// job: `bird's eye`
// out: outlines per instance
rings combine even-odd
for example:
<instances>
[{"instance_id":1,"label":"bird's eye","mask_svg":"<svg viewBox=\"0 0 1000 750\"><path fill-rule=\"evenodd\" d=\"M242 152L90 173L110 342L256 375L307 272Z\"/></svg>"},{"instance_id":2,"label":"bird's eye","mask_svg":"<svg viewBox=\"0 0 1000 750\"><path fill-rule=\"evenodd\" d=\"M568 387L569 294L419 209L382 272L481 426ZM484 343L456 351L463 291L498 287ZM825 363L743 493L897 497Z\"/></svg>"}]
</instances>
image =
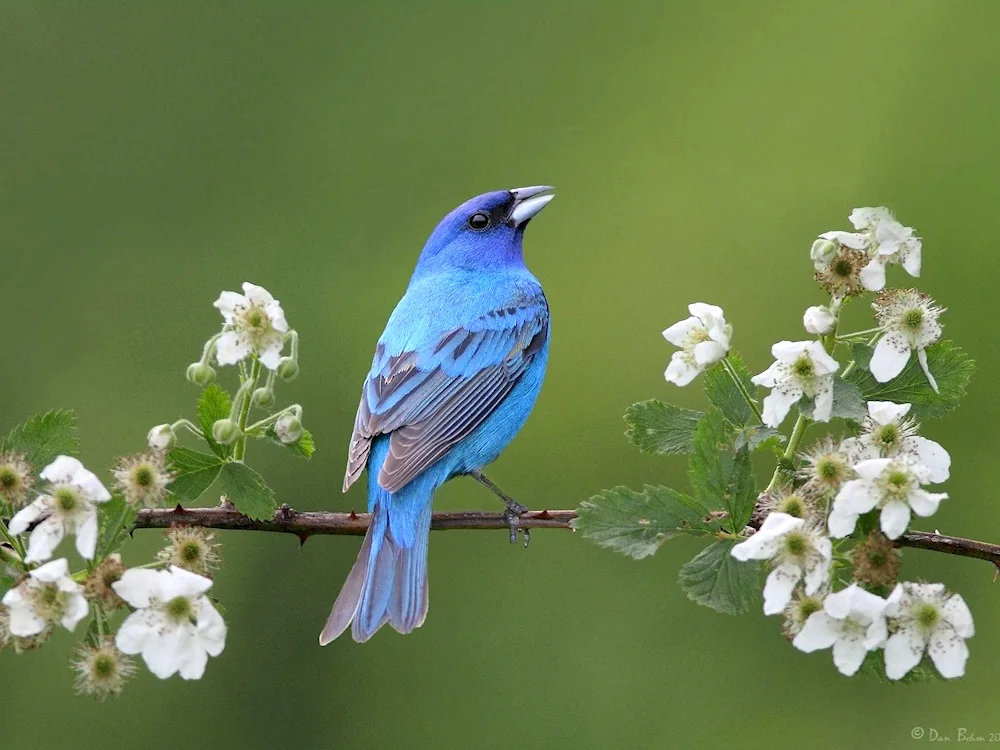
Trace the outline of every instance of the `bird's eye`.
<instances>
[{"instance_id":1,"label":"bird's eye","mask_svg":"<svg viewBox=\"0 0 1000 750\"><path fill-rule=\"evenodd\" d=\"M490 218L488 214L480 211L473 214L468 221L470 228L476 231L480 231L489 227L491 222Z\"/></svg>"}]
</instances>

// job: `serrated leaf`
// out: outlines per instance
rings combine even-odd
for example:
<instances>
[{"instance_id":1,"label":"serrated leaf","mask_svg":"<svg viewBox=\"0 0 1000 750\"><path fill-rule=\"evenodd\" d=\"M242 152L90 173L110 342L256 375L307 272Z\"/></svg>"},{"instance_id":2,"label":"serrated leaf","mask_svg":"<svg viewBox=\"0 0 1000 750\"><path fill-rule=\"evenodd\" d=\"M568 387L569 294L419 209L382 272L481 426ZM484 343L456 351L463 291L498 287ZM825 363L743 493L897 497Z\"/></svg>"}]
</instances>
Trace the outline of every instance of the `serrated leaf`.
<instances>
[{"instance_id":1,"label":"serrated leaf","mask_svg":"<svg viewBox=\"0 0 1000 750\"><path fill-rule=\"evenodd\" d=\"M833 381L833 403L831 413L831 418L840 418L858 421L864 418L867 414L867 408L865 400L861 392L853 382L846 381L837 375ZM809 419L813 419L814 411L814 399L803 398L798 404L798 408L801 414Z\"/></svg>"},{"instance_id":2,"label":"serrated leaf","mask_svg":"<svg viewBox=\"0 0 1000 750\"><path fill-rule=\"evenodd\" d=\"M42 415L34 415L20 425L14 427L2 443L2 450L23 453L36 472L41 470L59 455L74 455L78 453L79 447L78 432L74 413L69 410L54 410Z\"/></svg>"},{"instance_id":3,"label":"serrated leaf","mask_svg":"<svg viewBox=\"0 0 1000 750\"><path fill-rule=\"evenodd\" d=\"M257 520L271 518L277 506L274 493L266 484L260 474L241 462L230 462L225 464L221 472L219 485L220 493L225 495L240 513Z\"/></svg>"},{"instance_id":4,"label":"serrated leaf","mask_svg":"<svg viewBox=\"0 0 1000 750\"><path fill-rule=\"evenodd\" d=\"M725 614L739 614L745 612L757 597L759 582L756 564L739 562L731 556L731 550L736 542L732 540L720 540L707 547L680 569L679 584L691 600Z\"/></svg>"},{"instance_id":5,"label":"serrated leaf","mask_svg":"<svg viewBox=\"0 0 1000 750\"><path fill-rule=\"evenodd\" d=\"M913 404L912 413L920 418L934 418L942 416L956 408L961 398L965 395L968 384L975 369L975 362L960 348L948 341L943 341L926 348L928 367L938 383L940 393L934 391L914 355L899 376L886 383L878 383L868 369L860 365L859 354L866 356L857 348L863 345L851 347L858 365L847 379L857 387L865 400L886 401Z\"/></svg>"},{"instance_id":6,"label":"serrated leaf","mask_svg":"<svg viewBox=\"0 0 1000 750\"><path fill-rule=\"evenodd\" d=\"M751 517L757 496L748 445L736 449L735 437L730 431L726 420L719 409L711 409L699 422L695 432L694 449L689 462L689 475L696 498L708 509L725 508L729 515L727 525L734 533L742 530Z\"/></svg>"},{"instance_id":7,"label":"serrated leaf","mask_svg":"<svg viewBox=\"0 0 1000 750\"><path fill-rule=\"evenodd\" d=\"M666 487L646 485L641 493L623 486L603 491L581 504L577 510L578 516L571 525L585 537L604 547L616 550L635 559L641 559L653 554L663 542L680 533L710 533L716 528L704 519L709 512L693 498Z\"/></svg>"},{"instance_id":8,"label":"serrated leaf","mask_svg":"<svg viewBox=\"0 0 1000 750\"><path fill-rule=\"evenodd\" d=\"M115 493L110 500L98 506L99 542L98 548L103 556L117 550L111 548L111 542L121 528L129 528L134 524L136 516L135 510L129 505L121 494Z\"/></svg>"},{"instance_id":9,"label":"serrated leaf","mask_svg":"<svg viewBox=\"0 0 1000 750\"><path fill-rule=\"evenodd\" d=\"M168 488L171 494L180 502L194 502L210 487L219 475L225 462L217 456L178 446L172 449L168 455L168 463L174 477Z\"/></svg>"},{"instance_id":10,"label":"serrated leaf","mask_svg":"<svg viewBox=\"0 0 1000 750\"><path fill-rule=\"evenodd\" d=\"M730 423L739 429L760 423L755 414L728 372L723 366L717 366L703 373L705 392L711 403L719 409ZM737 354L730 354L728 359L741 383L748 393L753 394L755 387L751 381L751 374Z\"/></svg>"},{"instance_id":11,"label":"serrated leaf","mask_svg":"<svg viewBox=\"0 0 1000 750\"><path fill-rule=\"evenodd\" d=\"M233 445L223 445L214 440L212 432L212 427L215 422L229 417L231 410L231 398L228 392L216 383L212 383L202 391L198 401L197 414L202 431L209 446L215 454L222 458L228 458L232 455Z\"/></svg>"},{"instance_id":12,"label":"serrated leaf","mask_svg":"<svg viewBox=\"0 0 1000 750\"><path fill-rule=\"evenodd\" d=\"M303 429L300 439L294 443L286 444L280 440L272 427L264 435L270 442L290 451L295 455L305 459L309 459L315 451L315 447L313 435L310 431Z\"/></svg>"},{"instance_id":13,"label":"serrated leaf","mask_svg":"<svg viewBox=\"0 0 1000 750\"><path fill-rule=\"evenodd\" d=\"M853 343L851 349L852 359L856 362L856 367L865 371L869 371L870 362L873 355L873 348L863 343Z\"/></svg>"},{"instance_id":14,"label":"serrated leaf","mask_svg":"<svg viewBox=\"0 0 1000 750\"><path fill-rule=\"evenodd\" d=\"M734 446L738 450L747 445L751 452L761 448L774 449L780 449L788 439L775 428L764 426L750 426L738 431L735 436Z\"/></svg>"},{"instance_id":15,"label":"serrated leaf","mask_svg":"<svg viewBox=\"0 0 1000 750\"><path fill-rule=\"evenodd\" d=\"M693 432L703 413L664 403L656 399L635 403L626 410L624 418L628 426L625 435L641 452L649 454L674 454L687 453L692 450Z\"/></svg>"}]
</instances>

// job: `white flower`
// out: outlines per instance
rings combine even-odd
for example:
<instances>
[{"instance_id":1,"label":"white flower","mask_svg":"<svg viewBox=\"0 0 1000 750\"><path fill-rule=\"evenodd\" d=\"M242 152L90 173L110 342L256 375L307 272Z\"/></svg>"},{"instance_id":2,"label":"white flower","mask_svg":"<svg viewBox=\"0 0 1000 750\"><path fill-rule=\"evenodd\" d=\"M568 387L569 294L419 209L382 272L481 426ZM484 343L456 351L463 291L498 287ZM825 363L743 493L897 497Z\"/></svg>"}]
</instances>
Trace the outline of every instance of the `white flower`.
<instances>
[{"instance_id":1,"label":"white flower","mask_svg":"<svg viewBox=\"0 0 1000 750\"><path fill-rule=\"evenodd\" d=\"M70 631L88 614L89 608L83 593L83 588L69 577L67 561L63 558L50 562L31 571L29 577L22 583L8 591L1 601L9 609L9 630L12 635L22 637L38 635L57 622Z\"/></svg>"},{"instance_id":2,"label":"white flower","mask_svg":"<svg viewBox=\"0 0 1000 750\"><path fill-rule=\"evenodd\" d=\"M23 534L33 523L38 522L31 533L25 562L47 561L67 533L75 534L77 551L86 559L92 559L95 551L98 533L97 504L110 500L111 495L95 475L83 467L79 460L68 456L59 456L42 471L40 477L51 483L46 493L16 514L10 522L9 531L14 534Z\"/></svg>"},{"instance_id":3,"label":"white flower","mask_svg":"<svg viewBox=\"0 0 1000 750\"><path fill-rule=\"evenodd\" d=\"M886 615L895 629L884 648L886 674L889 679L900 679L921 661L925 651L929 654L940 674L947 679L963 676L969 652L965 640L974 635L974 624L970 610L960 595L947 593L943 584L900 583L887 599Z\"/></svg>"},{"instance_id":4,"label":"white flower","mask_svg":"<svg viewBox=\"0 0 1000 750\"><path fill-rule=\"evenodd\" d=\"M853 209L849 217L849 220L855 229L869 232L873 232L879 223L883 221L892 219L892 215L888 208L879 206L881 207L862 207Z\"/></svg>"},{"instance_id":5,"label":"white flower","mask_svg":"<svg viewBox=\"0 0 1000 750\"><path fill-rule=\"evenodd\" d=\"M818 335L826 335L833 331L837 321L837 317L829 307L825 306L810 306L805 312L803 318L803 326L808 333Z\"/></svg>"},{"instance_id":6,"label":"white flower","mask_svg":"<svg viewBox=\"0 0 1000 750\"><path fill-rule=\"evenodd\" d=\"M148 444L151 449L164 452L170 450L176 444L176 436L170 424L163 424L155 426L148 432L147 439Z\"/></svg>"},{"instance_id":7,"label":"white flower","mask_svg":"<svg viewBox=\"0 0 1000 750\"><path fill-rule=\"evenodd\" d=\"M236 364L254 352L268 369L275 370L279 364L285 336L289 328L279 302L264 288L245 281L242 286L244 294L228 291L223 291L214 304L225 318L226 328L216 344L216 359L220 365Z\"/></svg>"},{"instance_id":8,"label":"white flower","mask_svg":"<svg viewBox=\"0 0 1000 750\"><path fill-rule=\"evenodd\" d=\"M890 539L898 539L910 523L911 511L925 518L936 512L940 502L948 497L947 493L930 493L920 487L930 480L930 471L908 456L900 456L895 458L879 458L862 461L853 467L859 478L847 482L835 497L828 523L831 535L838 538L847 536L853 532L859 515L881 507L880 522L882 531Z\"/></svg>"},{"instance_id":9,"label":"white flower","mask_svg":"<svg viewBox=\"0 0 1000 750\"><path fill-rule=\"evenodd\" d=\"M834 664L841 673L847 676L853 675L858 671L868 652L880 648L886 641L888 634L884 613L886 601L852 583L848 588L825 597L822 610L809 616L801 630L793 641L793 646L806 653L832 647Z\"/></svg>"},{"instance_id":10,"label":"white flower","mask_svg":"<svg viewBox=\"0 0 1000 750\"><path fill-rule=\"evenodd\" d=\"M860 280L864 288L873 291L880 291L885 285L885 269L887 265L900 263L911 276L919 276L921 268L921 240L914 235L914 230L899 223L886 207L863 207L854 209L849 218L857 232L831 231L820 235L821 240L835 242L841 246L857 250L864 250L870 260L860 274ZM827 249L825 253L814 243L812 255L816 271L825 271L834 254Z\"/></svg>"},{"instance_id":11,"label":"white flower","mask_svg":"<svg viewBox=\"0 0 1000 750\"><path fill-rule=\"evenodd\" d=\"M917 435L918 425L913 419L906 417L912 405L878 401L870 401L867 405L869 415L864 421L862 435L845 439L841 446L854 464L867 459L883 457L909 456L928 470L928 481L932 483L944 482L949 478L951 459L947 451L939 443Z\"/></svg>"},{"instance_id":12,"label":"white flower","mask_svg":"<svg viewBox=\"0 0 1000 750\"><path fill-rule=\"evenodd\" d=\"M183 679L201 679L209 656L218 656L225 646L226 624L204 594L212 585L212 580L171 565L170 570L129 569L113 586L118 595L135 609L120 627L116 637L116 646L125 654L140 654L152 673L164 680L178 672Z\"/></svg>"},{"instance_id":13,"label":"white flower","mask_svg":"<svg viewBox=\"0 0 1000 750\"><path fill-rule=\"evenodd\" d=\"M831 415L833 398L833 378L840 366L817 341L799 342L781 341L773 345L771 351L776 360L768 369L752 378L754 384L770 388L772 392L763 401L763 420L768 426L777 427L783 421L791 407L804 395L815 399L814 420L819 421L828 421Z\"/></svg>"},{"instance_id":14,"label":"white flower","mask_svg":"<svg viewBox=\"0 0 1000 750\"><path fill-rule=\"evenodd\" d=\"M763 612L768 615L780 613L790 601L794 589L800 580L804 580L805 595L813 595L827 582L832 556L831 541L814 528L807 526L803 520L780 512L772 512L753 536L733 547L730 554L738 560L770 560L773 567L767 578L763 592L764 602Z\"/></svg>"},{"instance_id":15,"label":"white flower","mask_svg":"<svg viewBox=\"0 0 1000 750\"><path fill-rule=\"evenodd\" d=\"M725 358L729 351L732 328L725 320L723 310L719 307L703 303L691 303L689 307L690 317L671 326L662 332L667 341L681 348L681 351L675 352L665 372L665 379L679 386L687 385L707 367Z\"/></svg>"},{"instance_id":16,"label":"white flower","mask_svg":"<svg viewBox=\"0 0 1000 750\"><path fill-rule=\"evenodd\" d=\"M869 367L872 374L878 382L887 382L900 374L909 361L912 351L916 351L919 362L934 391L938 390L936 382L929 370L925 347L938 341L943 333L938 319L945 309L936 305L930 297L915 290L905 290L890 290L878 296L872 305L878 322L885 332L876 345Z\"/></svg>"}]
</instances>

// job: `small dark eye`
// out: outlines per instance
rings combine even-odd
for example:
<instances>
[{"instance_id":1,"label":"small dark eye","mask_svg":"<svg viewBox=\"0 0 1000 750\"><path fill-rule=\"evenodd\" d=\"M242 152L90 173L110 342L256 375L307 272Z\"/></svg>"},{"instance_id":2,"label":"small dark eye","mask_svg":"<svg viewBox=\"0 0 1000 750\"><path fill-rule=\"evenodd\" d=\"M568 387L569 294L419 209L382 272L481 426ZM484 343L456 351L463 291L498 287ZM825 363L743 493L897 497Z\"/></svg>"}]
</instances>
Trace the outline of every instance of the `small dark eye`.
<instances>
[{"instance_id":1,"label":"small dark eye","mask_svg":"<svg viewBox=\"0 0 1000 750\"><path fill-rule=\"evenodd\" d=\"M485 229L490 226L491 221L489 215L482 211L474 213L469 219L468 223L471 228L476 231L480 231Z\"/></svg>"}]
</instances>

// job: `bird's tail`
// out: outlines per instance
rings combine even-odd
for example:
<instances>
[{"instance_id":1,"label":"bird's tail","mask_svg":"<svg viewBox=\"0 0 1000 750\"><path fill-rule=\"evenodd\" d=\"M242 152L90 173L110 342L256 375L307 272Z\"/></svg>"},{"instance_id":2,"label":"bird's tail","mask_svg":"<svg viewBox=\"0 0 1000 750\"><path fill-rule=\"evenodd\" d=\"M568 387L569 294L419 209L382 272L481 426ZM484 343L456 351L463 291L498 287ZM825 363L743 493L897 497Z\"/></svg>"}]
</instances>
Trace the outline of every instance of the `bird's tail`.
<instances>
[{"instance_id":1,"label":"bird's tail","mask_svg":"<svg viewBox=\"0 0 1000 750\"><path fill-rule=\"evenodd\" d=\"M430 496L413 513L385 490L377 487L370 525L357 559L340 592L319 640L323 646L339 636L353 621L352 636L357 643L367 641L386 621L399 633L408 633L423 624L428 608L427 556L432 504Z\"/></svg>"}]
</instances>

